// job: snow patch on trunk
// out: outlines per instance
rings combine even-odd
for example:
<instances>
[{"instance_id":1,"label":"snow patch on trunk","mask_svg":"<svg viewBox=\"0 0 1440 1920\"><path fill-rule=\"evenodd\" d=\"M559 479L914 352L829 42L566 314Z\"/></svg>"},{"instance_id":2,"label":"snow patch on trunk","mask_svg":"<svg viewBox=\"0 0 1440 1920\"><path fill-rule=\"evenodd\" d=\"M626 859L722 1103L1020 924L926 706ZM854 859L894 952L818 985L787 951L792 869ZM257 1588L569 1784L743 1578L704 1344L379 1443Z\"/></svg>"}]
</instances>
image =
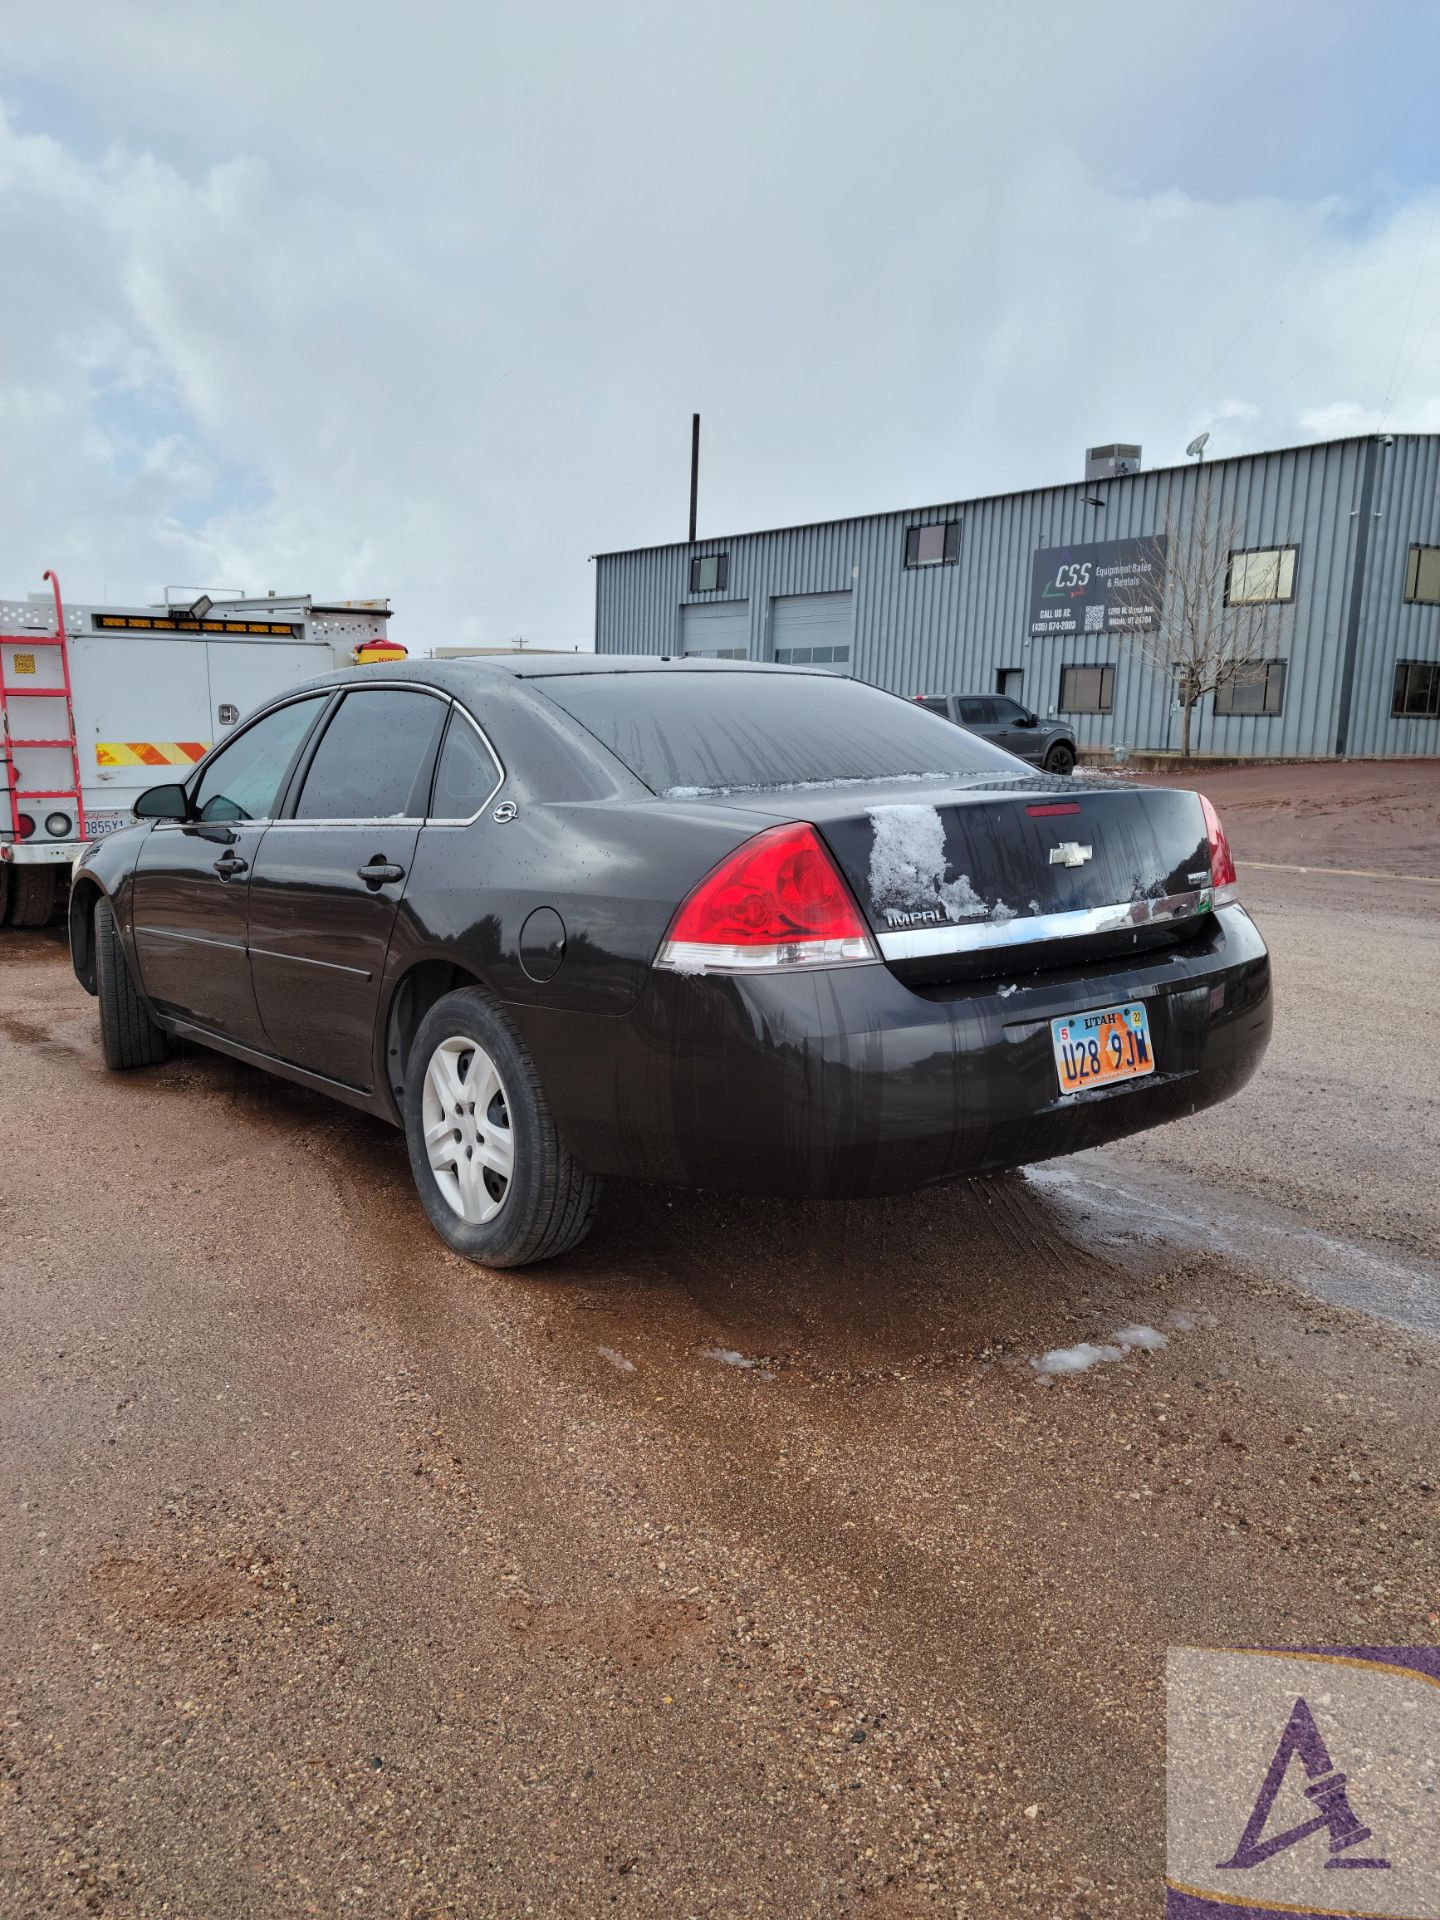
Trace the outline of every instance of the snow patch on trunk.
<instances>
[{"instance_id":1,"label":"snow patch on trunk","mask_svg":"<svg viewBox=\"0 0 1440 1920\"><path fill-rule=\"evenodd\" d=\"M874 833L869 869L869 887L875 912L933 913L938 907L951 922L984 917L988 910L965 874L946 880L947 861L943 820L935 807L916 804L874 808L869 815Z\"/></svg>"}]
</instances>

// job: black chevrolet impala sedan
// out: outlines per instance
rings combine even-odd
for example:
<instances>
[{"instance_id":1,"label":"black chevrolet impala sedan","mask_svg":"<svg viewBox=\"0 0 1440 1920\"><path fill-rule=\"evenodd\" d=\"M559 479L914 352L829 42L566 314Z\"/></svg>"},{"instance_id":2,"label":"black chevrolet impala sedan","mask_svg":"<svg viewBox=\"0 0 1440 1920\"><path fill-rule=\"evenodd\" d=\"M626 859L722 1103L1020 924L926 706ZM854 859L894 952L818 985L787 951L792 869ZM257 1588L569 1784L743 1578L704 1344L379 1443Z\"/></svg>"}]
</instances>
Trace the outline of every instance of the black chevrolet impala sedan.
<instances>
[{"instance_id":1,"label":"black chevrolet impala sedan","mask_svg":"<svg viewBox=\"0 0 1440 1920\"><path fill-rule=\"evenodd\" d=\"M605 1175L795 1195L878 1195L1042 1160L1196 1112L1241 1088L1264 1052L1272 1022L1269 956L1243 905L1222 824L1202 797L1091 778L1052 779L903 699L825 672L687 658L524 658L351 669L304 685L251 716L179 784L154 787L136 804L137 823L85 849L69 907L73 966L98 1003L106 1063L120 1069L159 1061L171 1035L218 1049L403 1126L424 1209L451 1246L492 1267L558 1256L587 1232Z\"/></svg>"}]
</instances>

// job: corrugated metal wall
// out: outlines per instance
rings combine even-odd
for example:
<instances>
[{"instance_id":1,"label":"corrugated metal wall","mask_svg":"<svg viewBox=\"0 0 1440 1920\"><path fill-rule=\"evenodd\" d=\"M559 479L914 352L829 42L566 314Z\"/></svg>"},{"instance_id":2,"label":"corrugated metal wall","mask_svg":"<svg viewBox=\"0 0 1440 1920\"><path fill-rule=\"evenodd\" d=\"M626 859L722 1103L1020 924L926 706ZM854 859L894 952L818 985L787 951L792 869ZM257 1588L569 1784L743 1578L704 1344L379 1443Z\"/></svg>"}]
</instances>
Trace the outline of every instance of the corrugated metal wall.
<instances>
[{"instance_id":1,"label":"corrugated metal wall","mask_svg":"<svg viewBox=\"0 0 1440 1920\"><path fill-rule=\"evenodd\" d=\"M1410 546L1440 546L1440 436L1396 436L1392 445L1377 448L1378 470L1372 505L1370 547L1360 601L1360 643L1347 751L1358 755L1440 754L1440 720L1390 715L1395 663L1401 660L1440 660L1440 607L1404 604L1404 584Z\"/></svg>"},{"instance_id":2,"label":"corrugated metal wall","mask_svg":"<svg viewBox=\"0 0 1440 1920\"><path fill-rule=\"evenodd\" d=\"M1083 746L1177 747L1180 727L1169 681L1119 635L1028 638L1032 562L1039 549L1167 533L1184 538L1199 509L1239 547L1297 546L1295 599L1275 612L1265 652L1288 663L1283 709L1280 715L1217 715L1208 696L1197 711L1192 745L1201 753L1269 757L1332 753L1352 650L1346 750L1351 755L1440 754L1440 720L1390 717L1395 660L1440 658L1440 608L1402 604L1409 545L1440 544L1440 435L1348 440L971 502L598 557L596 644L598 651L679 653L682 606L690 600L691 555L728 552L727 600L749 602L750 658L772 658L771 605L778 595L854 592L853 674L902 694L994 689L1001 668L1023 671L1022 700L1046 715L1058 709L1062 665L1115 663L1115 707L1110 715L1067 715ZM959 563L916 568L903 565L907 529L952 520L961 522ZM1364 570L1356 581L1367 459L1373 466Z\"/></svg>"}]
</instances>

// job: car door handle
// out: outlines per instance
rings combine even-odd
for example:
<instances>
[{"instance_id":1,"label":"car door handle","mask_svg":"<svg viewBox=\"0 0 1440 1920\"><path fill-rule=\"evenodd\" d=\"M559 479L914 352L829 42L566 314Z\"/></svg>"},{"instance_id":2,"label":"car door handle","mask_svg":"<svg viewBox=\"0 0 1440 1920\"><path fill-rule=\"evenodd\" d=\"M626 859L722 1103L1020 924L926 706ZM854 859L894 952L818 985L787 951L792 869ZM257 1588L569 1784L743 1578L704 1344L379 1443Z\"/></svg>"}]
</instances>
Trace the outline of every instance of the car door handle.
<instances>
[{"instance_id":1,"label":"car door handle","mask_svg":"<svg viewBox=\"0 0 1440 1920\"><path fill-rule=\"evenodd\" d=\"M386 862L377 858L357 870L357 874L369 887L376 888L382 885L402 880L406 876L403 866L390 862Z\"/></svg>"},{"instance_id":2,"label":"car door handle","mask_svg":"<svg viewBox=\"0 0 1440 1920\"><path fill-rule=\"evenodd\" d=\"M222 858L214 863L214 871L224 880L229 880L248 871L248 861L231 852L227 852Z\"/></svg>"}]
</instances>

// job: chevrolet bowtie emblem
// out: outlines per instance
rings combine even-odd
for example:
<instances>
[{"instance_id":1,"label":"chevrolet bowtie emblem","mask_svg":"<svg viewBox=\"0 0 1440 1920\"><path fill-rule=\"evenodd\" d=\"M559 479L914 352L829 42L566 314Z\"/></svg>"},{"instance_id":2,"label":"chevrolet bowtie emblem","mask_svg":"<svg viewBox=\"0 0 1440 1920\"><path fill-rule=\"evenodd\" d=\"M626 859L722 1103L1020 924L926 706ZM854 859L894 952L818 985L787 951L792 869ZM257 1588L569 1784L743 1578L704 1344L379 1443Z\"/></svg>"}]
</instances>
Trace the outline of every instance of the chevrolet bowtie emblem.
<instances>
[{"instance_id":1,"label":"chevrolet bowtie emblem","mask_svg":"<svg viewBox=\"0 0 1440 1920\"><path fill-rule=\"evenodd\" d=\"M1093 848L1072 841L1062 843L1051 849L1048 862L1053 865L1063 865L1069 868L1079 867L1089 861L1093 855Z\"/></svg>"}]
</instances>

